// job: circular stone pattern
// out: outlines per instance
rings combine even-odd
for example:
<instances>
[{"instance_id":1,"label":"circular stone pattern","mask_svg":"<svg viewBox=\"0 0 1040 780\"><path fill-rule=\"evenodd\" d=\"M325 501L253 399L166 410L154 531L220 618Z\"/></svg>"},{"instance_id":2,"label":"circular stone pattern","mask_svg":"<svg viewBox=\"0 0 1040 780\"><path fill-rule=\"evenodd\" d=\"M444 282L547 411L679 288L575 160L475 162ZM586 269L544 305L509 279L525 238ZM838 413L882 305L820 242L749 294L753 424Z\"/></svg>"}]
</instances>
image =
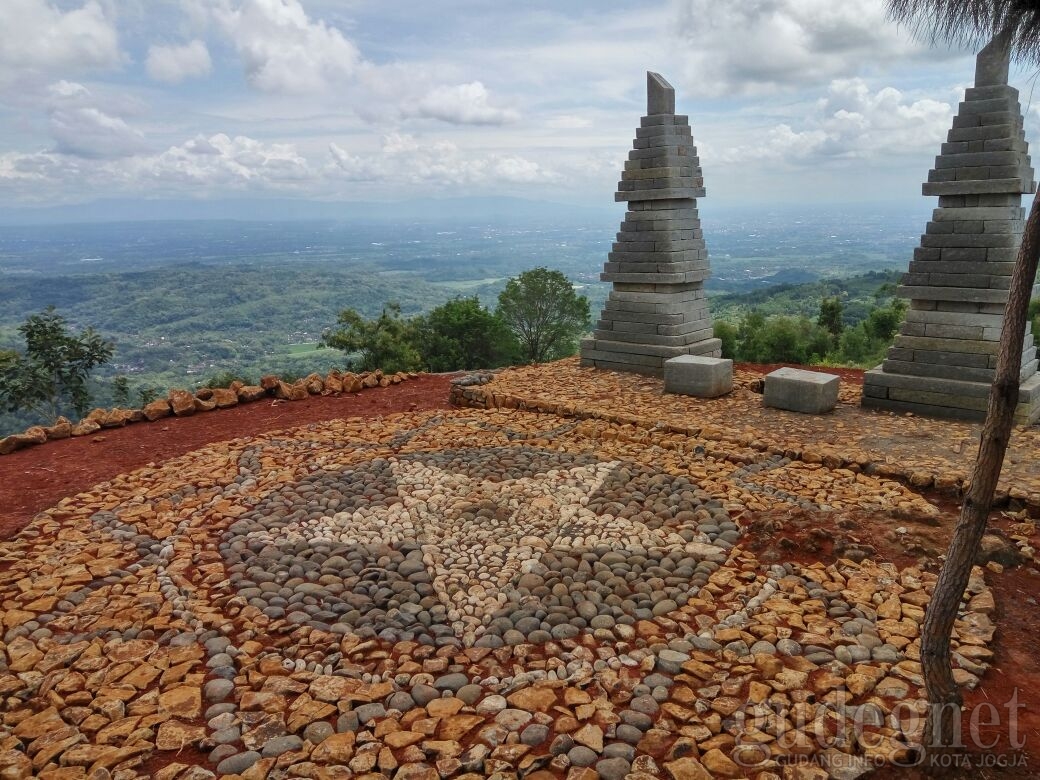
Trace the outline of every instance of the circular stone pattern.
<instances>
[{"instance_id":1,"label":"circular stone pattern","mask_svg":"<svg viewBox=\"0 0 1040 780\"><path fill-rule=\"evenodd\" d=\"M723 507L686 478L657 472L640 464L522 446L445 449L374 458L346 469L318 471L269 493L228 528L220 544L231 582L243 598L272 618L346 634L490 647L573 637L585 630L611 630L624 635L624 626L671 612L695 594L724 559L739 533Z\"/></svg>"}]
</instances>

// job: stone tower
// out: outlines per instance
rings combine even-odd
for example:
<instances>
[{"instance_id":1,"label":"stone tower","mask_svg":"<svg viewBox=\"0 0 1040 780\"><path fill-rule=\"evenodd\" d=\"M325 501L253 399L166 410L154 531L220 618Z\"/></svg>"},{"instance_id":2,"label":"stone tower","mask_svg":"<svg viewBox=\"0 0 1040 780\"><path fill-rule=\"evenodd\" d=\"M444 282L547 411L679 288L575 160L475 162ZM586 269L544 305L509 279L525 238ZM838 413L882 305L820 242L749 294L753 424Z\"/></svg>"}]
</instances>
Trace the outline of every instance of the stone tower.
<instances>
[{"instance_id":1,"label":"stone tower","mask_svg":"<svg viewBox=\"0 0 1040 780\"><path fill-rule=\"evenodd\" d=\"M862 402L864 406L943 417L983 420L994 372L1011 277L1023 229L1021 195L1036 192L1017 91L1008 85L1009 51L996 39L978 54L974 88L967 89L947 138L923 188L924 196L939 196L939 203L897 293L911 302L901 329L883 364L865 374ZM1023 349L1020 398L1015 421L1023 424L1040 418L1040 378L1032 332L1027 328Z\"/></svg>"},{"instance_id":2,"label":"stone tower","mask_svg":"<svg viewBox=\"0 0 1040 780\"><path fill-rule=\"evenodd\" d=\"M647 73L647 115L643 117L614 199L628 202L628 209L600 278L612 283L612 289L592 336L581 343L581 365L661 376L665 360L680 355L720 356L722 343L715 338L702 284L711 273L695 200L705 195L702 173L687 117L675 114L675 90L657 73Z\"/></svg>"}]
</instances>

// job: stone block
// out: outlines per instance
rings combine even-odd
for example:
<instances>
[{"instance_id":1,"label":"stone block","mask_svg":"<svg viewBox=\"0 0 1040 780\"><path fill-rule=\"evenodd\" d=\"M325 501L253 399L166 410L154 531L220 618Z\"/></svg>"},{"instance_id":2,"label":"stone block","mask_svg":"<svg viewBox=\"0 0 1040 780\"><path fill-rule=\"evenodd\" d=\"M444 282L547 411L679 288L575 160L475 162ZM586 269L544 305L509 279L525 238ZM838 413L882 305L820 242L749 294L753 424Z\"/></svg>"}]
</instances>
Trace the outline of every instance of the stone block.
<instances>
[{"instance_id":1,"label":"stone block","mask_svg":"<svg viewBox=\"0 0 1040 780\"><path fill-rule=\"evenodd\" d=\"M687 355L683 355L664 362L664 389L666 393L671 393L710 398L721 396L731 391L733 386L733 361L727 359Z\"/></svg>"},{"instance_id":2,"label":"stone block","mask_svg":"<svg viewBox=\"0 0 1040 780\"><path fill-rule=\"evenodd\" d=\"M764 398L764 405L771 407L810 414L820 414L832 411L837 403L840 379L835 375L786 367L775 370L765 377Z\"/></svg>"}]
</instances>

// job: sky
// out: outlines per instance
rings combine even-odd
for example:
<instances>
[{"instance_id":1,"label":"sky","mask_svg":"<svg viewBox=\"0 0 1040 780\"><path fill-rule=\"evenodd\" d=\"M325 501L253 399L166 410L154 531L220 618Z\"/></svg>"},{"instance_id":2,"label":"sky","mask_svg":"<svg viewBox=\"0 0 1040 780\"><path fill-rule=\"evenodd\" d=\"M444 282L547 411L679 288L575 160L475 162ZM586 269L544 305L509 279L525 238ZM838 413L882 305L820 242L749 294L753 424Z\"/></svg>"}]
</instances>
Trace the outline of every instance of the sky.
<instances>
[{"instance_id":1,"label":"sky","mask_svg":"<svg viewBox=\"0 0 1040 780\"><path fill-rule=\"evenodd\" d=\"M920 189L973 72L973 53L929 44L887 20L882 0L589 0L504 2L454 0L4 0L0 2L0 209L80 203L109 198L205 200L271 198L331 201L388 201L435 197L509 196L593 206L609 204L645 104L645 72L658 71L676 87L678 112L689 115L710 198L719 203L905 202L920 197ZM1029 138L1040 115L1031 101L1033 70L1015 67L1011 80L1021 90Z\"/></svg>"}]
</instances>

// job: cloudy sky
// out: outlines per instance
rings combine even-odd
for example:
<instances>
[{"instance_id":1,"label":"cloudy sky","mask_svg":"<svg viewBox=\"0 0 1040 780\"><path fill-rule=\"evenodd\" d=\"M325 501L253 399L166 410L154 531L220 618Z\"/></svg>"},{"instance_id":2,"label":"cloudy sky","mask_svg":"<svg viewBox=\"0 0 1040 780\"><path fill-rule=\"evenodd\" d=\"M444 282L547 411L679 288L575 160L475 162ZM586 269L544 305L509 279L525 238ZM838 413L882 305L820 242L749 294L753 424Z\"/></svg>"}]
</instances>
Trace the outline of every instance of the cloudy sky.
<instances>
[{"instance_id":1,"label":"cloudy sky","mask_svg":"<svg viewBox=\"0 0 1040 780\"><path fill-rule=\"evenodd\" d=\"M206 199L268 197L326 200L390 200L429 196L504 195L595 205L612 202L612 191L645 103L645 70L658 70L676 86L678 111L689 114L711 197L721 203L772 202L897 201L915 198L973 70L970 52L932 48L886 20L882 0L594 0L503 2L469 0L4 0L0 4L0 207L73 203L103 198ZM1017 70L1012 79L1029 100L1031 71Z\"/></svg>"}]
</instances>

